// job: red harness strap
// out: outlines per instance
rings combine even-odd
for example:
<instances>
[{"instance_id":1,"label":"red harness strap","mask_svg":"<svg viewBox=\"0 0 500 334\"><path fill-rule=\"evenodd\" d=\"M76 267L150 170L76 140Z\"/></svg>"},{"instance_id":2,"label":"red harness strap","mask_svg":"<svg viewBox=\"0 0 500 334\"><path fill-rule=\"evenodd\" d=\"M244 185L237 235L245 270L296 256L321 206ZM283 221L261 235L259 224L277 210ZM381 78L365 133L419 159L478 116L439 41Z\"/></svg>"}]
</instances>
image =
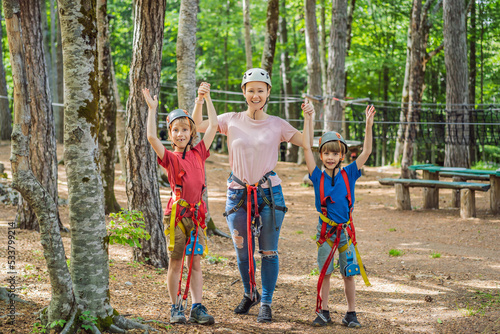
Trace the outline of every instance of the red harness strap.
<instances>
[{"instance_id":1,"label":"red harness strap","mask_svg":"<svg viewBox=\"0 0 500 334\"><path fill-rule=\"evenodd\" d=\"M356 245L356 242L354 226L352 222L352 209L353 209L349 182L347 174L342 168L341 172L346 186L347 192L346 198L349 206L349 224L338 224L330 229L328 232L326 231L328 224L323 221L319 240L317 244L321 245L335 234L336 236L331 250L323 266L318 280L317 289L317 298L316 313L323 318L322 311L322 305L321 290L323 281L329 266L338 247L340 240L340 235L343 228L346 232L354 245ZM326 200L328 197L332 201L330 196L326 197L324 195L324 171L320 181L320 192L321 212L326 218L327 216Z\"/></svg>"},{"instance_id":2,"label":"red harness strap","mask_svg":"<svg viewBox=\"0 0 500 334\"><path fill-rule=\"evenodd\" d=\"M257 297L257 293L255 277L255 273L253 251L253 243L252 224L254 220L252 220L252 194L254 201L254 219L258 218L260 216L258 208L258 202L257 198L258 184L252 185L246 185L247 191L247 236L249 267L249 276L250 292L251 300Z\"/></svg>"}]
</instances>

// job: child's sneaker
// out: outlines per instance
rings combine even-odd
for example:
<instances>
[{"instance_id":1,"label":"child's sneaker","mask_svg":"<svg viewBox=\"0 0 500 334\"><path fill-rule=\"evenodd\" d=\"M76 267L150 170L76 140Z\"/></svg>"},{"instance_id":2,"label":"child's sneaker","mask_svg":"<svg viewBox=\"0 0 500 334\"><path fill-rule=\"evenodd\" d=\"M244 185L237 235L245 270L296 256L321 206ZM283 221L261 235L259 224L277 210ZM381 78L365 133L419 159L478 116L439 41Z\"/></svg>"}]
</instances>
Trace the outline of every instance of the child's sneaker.
<instances>
[{"instance_id":1,"label":"child's sneaker","mask_svg":"<svg viewBox=\"0 0 500 334\"><path fill-rule=\"evenodd\" d=\"M249 311L251 307L260 303L261 297L257 290L256 292L257 296L257 299L252 301L249 297L245 295L239 305L234 309L234 313L239 314L248 314Z\"/></svg>"},{"instance_id":2,"label":"child's sneaker","mask_svg":"<svg viewBox=\"0 0 500 334\"><path fill-rule=\"evenodd\" d=\"M186 319L184 313L184 309L182 306L172 305L171 308L171 314L170 323L175 324L184 324L186 323Z\"/></svg>"},{"instance_id":3,"label":"child's sneaker","mask_svg":"<svg viewBox=\"0 0 500 334\"><path fill-rule=\"evenodd\" d=\"M318 327L325 326L328 324L332 323L331 317L330 316L330 312L327 310L322 310L322 314L324 318L324 319L323 318L318 315L314 321L313 320L312 326ZM325 320L326 318L326 323Z\"/></svg>"},{"instance_id":4,"label":"child's sneaker","mask_svg":"<svg viewBox=\"0 0 500 334\"><path fill-rule=\"evenodd\" d=\"M342 320L342 324L345 326L352 328L357 328L361 327L356 315L356 312L347 312L345 316Z\"/></svg>"},{"instance_id":5,"label":"child's sneaker","mask_svg":"<svg viewBox=\"0 0 500 334\"><path fill-rule=\"evenodd\" d=\"M191 310L190 315L189 322L193 322L204 325L209 325L214 324L214 317L208 314L207 311L206 307L200 304Z\"/></svg>"},{"instance_id":6,"label":"child's sneaker","mask_svg":"<svg viewBox=\"0 0 500 334\"><path fill-rule=\"evenodd\" d=\"M270 305L264 304L260 306L259 313L257 318L257 322L262 323L268 323L272 322L272 313Z\"/></svg>"}]
</instances>

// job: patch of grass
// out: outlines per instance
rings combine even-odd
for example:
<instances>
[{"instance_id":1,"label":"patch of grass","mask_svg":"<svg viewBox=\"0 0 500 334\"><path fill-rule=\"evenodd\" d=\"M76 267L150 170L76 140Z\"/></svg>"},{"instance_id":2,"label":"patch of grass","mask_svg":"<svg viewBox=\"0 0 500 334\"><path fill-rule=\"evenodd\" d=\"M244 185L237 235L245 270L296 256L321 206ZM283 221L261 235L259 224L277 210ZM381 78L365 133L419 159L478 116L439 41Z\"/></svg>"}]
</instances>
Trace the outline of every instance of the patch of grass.
<instances>
[{"instance_id":1,"label":"patch of grass","mask_svg":"<svg viewBox=\"0 0 500 334\"><path fill-rule=\"evenodd\" d=\"M316 238L316 235L315 235L311 236L312 241L313 240L316 240L317 236Z\"/></svg>"},{"instance_id":2,"label":"patch of grass","mask_svg":"<svg viewBox=\"0 0 500 334\"><path fill-rule=\"evenodd\" d=\"M320 273L318 268L316 267L314 268L313 268L309 274L309 276L318 276Z\"/></svg>"},{"instance_id":3,"label":"patch of grass","mask_svg":"<svg viewBox=\"0 0 500 334\"><path fill-rule=\"evenodd\" d=\"M431 255L432 258L440 258L441 256L441 254L437 252L432 252Z\"/></svg>"},{"instance_id":4,"label":"patch of grass","mask_svg":"<svg viewBox=\"0 0 500 334\"><path fill-rule=\"evenodd\" d=\"M399 256L403 255L405 253L401 250L396 249L392 249L389 251L389 255L392 256L396 257Z\"/></svg>"},{"instance_id":5,"label":"patch of grass","mask_svg":"<svg viewBox=\"0 0 500 334\"><path fill-rule=\"evenodd\" d=\"M306 188L310 187L310 185L305 183L301 183L300 186Z\"/></svg>"},{"instance_id":6,"label":"patch of grass","mask_svg":"<svg viewBox=\"0 0 500 334\"><path fill-rule=\"evenodd\" d=\"M389 232L395 232L396 230L396 228L389 228Z\"/></svg>"},{"instance_id":7,"label":"patch of grass","mask_svg":"<svg viewBox=\"0 0 500 334\"><path fill-rule=\"evenodd\" d=\"M295 231L295 233L300 235L304 233L302 230L299 230Z\"/></svg>"},{"instance_id":8,"label":"patch of grass","mask_svg":"<svg viewBox=\"0 0 500 334\"><path fill-rule=\"evenodd\" d=\"M205 258L209 263L213 264L217 264L222 263L228 260L227 258L220 256L216 254L209 253Z\"/></svg>"}]
</instances>

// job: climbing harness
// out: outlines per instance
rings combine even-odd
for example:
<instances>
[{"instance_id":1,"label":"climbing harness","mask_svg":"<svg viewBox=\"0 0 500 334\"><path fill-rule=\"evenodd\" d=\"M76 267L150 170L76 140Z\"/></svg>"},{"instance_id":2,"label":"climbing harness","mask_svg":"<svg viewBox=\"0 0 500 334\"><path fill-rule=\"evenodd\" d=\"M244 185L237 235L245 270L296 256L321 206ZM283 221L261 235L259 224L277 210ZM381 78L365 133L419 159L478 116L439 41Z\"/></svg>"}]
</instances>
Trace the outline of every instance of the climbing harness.
<instances>
[{"instance_id":1,"label":"climbing harness","mask_svg":"<svg viewBox=\"0 0 500 334\"><path fill-rule=\"evenodd\" d=\"M361 258L357 249L357 244L352 215L353 208L349 181L346 171L342 168L341 173L345 183L347 191L346 197L349 207L349 221L340 225L327 217L327 205L326 201L330 196L325 197L324 190L324 182L325 174L323 171L320 182L320 194L321 210L320 217L322 221L322 226L319 238L317 242L318 249L325 241L330 245L331 250L322 268L319 278L317 288L317 299L316 312L319 317L327 323L327 319L323 316L322 309L321 287L326 273L340 242L340 237L342 230L348 240L347 244L339 248L339 253L347 252L347 264L343 273L345 277L361 274L366 286L370 286ZM354 263L354 255L349 248L351 244L354 245L354 250L357 261L357 264ZM329 240L334 234L336 235L334 241ZM328 226L332 227L327 231Z\"/></svg>"},{"instance_id":2,"label":"climbing harness","mask_svg":"<svg viewBox=\"0 0 500 334\"><path fill-rule=\"evenodd\" d=\"M272 192L272 183L268 176L275 175L274 171L270 171L263 176L261 180L252 185L245 183L232 174L231 176L234 181L244 187L244 190L239 202L231 209L223 213L223 216L226 217L236 212L242 207L247 211L247 245L249 262L250 292L251 300L257 300L257 292L255 278L255 274L253 250L253 236L259 237L262 229L262 223L260 217L260 213L267 204L271 210L272 218L277 232L279 229L276 222L275 210L279 210L286 213L288 209L287 207L279 206L275 204ZM269 187L271 200L268 199L261 185L267 182ZM257 191L259 192L263 200L263 201L259 206L257 198ZM246 199L246 207L243 206ZM252 198L254 206L252 206Z\"/></svg>"},{"instance_id":3,"label":"climbing harness","mask_svg":"<svg viewBox=\"0 0 500 334\"><path fill-rule=\"evenodd\" d=\"M187 173L180 167L179 159L176 155L166 172L170 182L174 197L174 202L172 206L169 231L170 240L168 248L171 252L175 245L175 227L179 227L187 238L183 253L181 264L181 270L176 301L176 305L180 308L186 309L188 293L190 284L194 255L199 255L206 256L209 247L204 247L199 244L198 232L201 226L205 237L205 246L206 244L205 204L202 199L197 203L189 203L182 198L182 177ZM181 297L182 289L182 272L186 255L191 255L184 294ZM194 227L189 232L182 222L182 218L186 217L190 212ZM193 150L197 160L203 171L203 178L205 178L202 160L198 152ZM205 190L205 185L202 186L202 195Z\"/></svg>"}]
</instances>

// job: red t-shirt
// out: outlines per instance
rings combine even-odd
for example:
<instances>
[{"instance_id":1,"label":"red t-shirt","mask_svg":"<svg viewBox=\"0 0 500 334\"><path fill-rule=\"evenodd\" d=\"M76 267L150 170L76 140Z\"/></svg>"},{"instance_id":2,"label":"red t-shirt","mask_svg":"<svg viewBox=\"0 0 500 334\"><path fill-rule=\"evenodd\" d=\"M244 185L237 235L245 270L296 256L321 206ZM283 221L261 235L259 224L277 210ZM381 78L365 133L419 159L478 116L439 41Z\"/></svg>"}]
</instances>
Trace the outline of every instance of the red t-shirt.
<instances>
[{"instance_id":1,"label":"red t-shirt","mask_svg":"<svg viewBox=\"0 0 500 334\"><path fill-rule=\"evenodd\" d=\"M202 190L205 183L204 174L204 167L205 161L210 155L209 151L206 148L202 139L198 144L186 153L185 159L182 159L183 152L172 152L166 149L162 161L158 156L157 159L158 163L168 171L168 169L173 159L178 159L180 166L185 172L184 176L182 176L182 184L183 188L182 193L182 198L189 203L198 203L202 197ZM171 197L165 210L165 215L170 214L174 199ZM194 152L197 151L202 162L202 166ZM170 182L175 184L175 179L169 180Z\"/></svg>"}]
</instances>

